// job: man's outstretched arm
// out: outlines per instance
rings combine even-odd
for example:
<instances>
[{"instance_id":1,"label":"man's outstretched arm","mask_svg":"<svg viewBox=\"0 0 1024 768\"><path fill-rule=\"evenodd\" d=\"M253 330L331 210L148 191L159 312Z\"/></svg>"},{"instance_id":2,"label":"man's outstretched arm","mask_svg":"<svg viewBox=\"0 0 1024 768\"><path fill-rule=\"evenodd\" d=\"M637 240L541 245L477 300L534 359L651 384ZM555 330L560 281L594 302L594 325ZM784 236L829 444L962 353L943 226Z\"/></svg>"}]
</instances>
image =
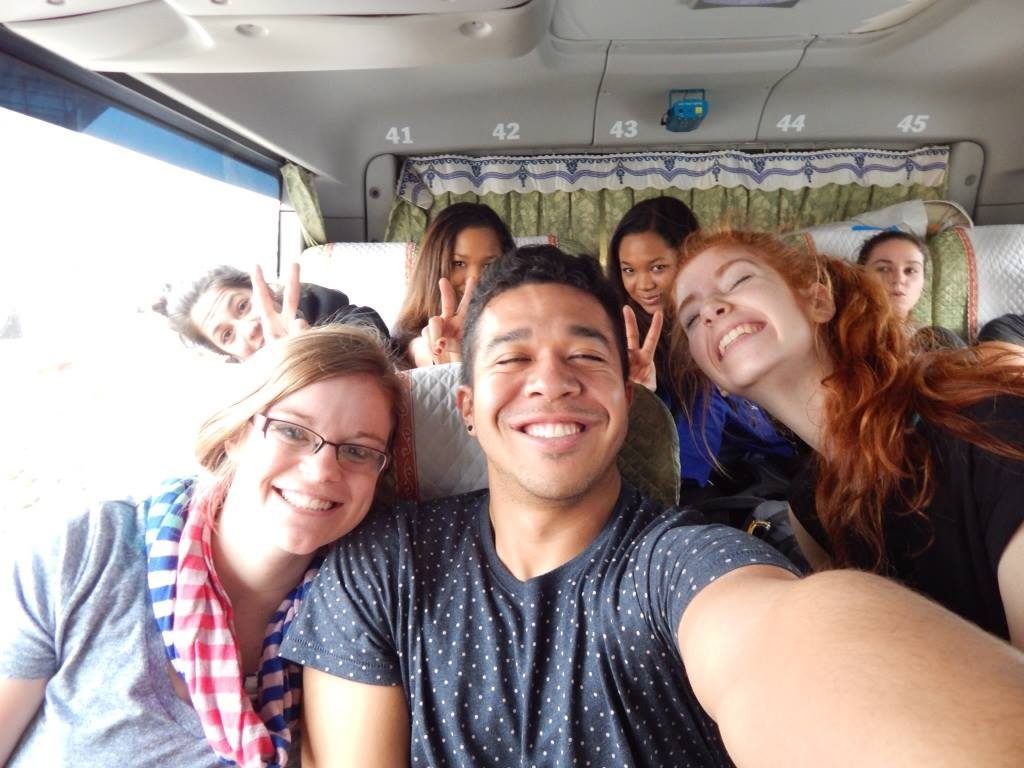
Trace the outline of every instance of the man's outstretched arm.
<instances>
[{"instance_id":1,"label":"man's outstretched arm","mask_svg":"<svg viewBox=\"0 0 1024 768\"><path fill-rule=\"evenodd\" d=\"M733 571L702 590L686 610L678 628L679 646L696 696L718 724L729 753L740 768L775 765L802 766L926 765L934 767L971 765L1018 767L1024 764L1024 654L933 603L886 579L855 571L832 571L797 580L781 568L753 566Z\"/></svg>"},{"instance_id":2,"label":"man's outstretched arm","mask_svg":"<svg viewBox=\"0 0 1024 768\"><path fill-rule=\"evenodd\" d=\"M306 667L303 672L302 729L302 768L401 768L409 764L409 716L402 686L377 686L352 681Z\"/></svg>"}]
</instances>

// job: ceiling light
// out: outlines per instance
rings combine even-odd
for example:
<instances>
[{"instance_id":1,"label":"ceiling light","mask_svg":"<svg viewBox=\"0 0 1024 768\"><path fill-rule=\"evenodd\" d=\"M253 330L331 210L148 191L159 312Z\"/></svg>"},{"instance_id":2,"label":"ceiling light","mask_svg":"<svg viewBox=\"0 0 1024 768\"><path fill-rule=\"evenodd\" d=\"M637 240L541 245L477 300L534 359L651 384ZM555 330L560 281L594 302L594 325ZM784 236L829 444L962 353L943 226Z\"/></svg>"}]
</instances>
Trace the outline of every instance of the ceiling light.
<instances>
[{"instance_id":1,"label":"ceiling light","mask_svg":"<svg viewBox=\"0 0 1024 768\"><path fill-rule=\"evenodd\" d=\"M263 37L268 35L269 31L267 28L260 25L249 23L244 23L236 26L235 28L237 32L243 36L253 38Z\"/></svg>"},{"instance_id":2,"label":"ceiling light","mask_svg":"<svg viewBox=\"0 0 1024 768\"><path fill-rule=\"evenodd\" d=\"M461 33L467 37L478 39L487 37L493 32L493 28L490 23L481 21L469 21L460 25L459 29Z\"/></svg>"}]
</instances>

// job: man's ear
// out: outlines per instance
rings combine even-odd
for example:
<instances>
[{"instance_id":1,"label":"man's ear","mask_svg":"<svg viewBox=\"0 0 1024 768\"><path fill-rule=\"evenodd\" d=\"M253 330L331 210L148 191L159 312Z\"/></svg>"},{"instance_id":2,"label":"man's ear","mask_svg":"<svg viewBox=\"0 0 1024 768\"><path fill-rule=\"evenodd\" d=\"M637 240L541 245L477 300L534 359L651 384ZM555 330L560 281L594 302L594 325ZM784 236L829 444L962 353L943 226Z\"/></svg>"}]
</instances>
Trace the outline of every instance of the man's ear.
<instances>
[{"instance_id":1,"label":"man's ear","mask_svg":"<svg viewBox=\"0 0 1024 768\"><path fill-rule=\"evenodd\" d=\"M473 426L473 391L469 386L461 385L456 389L456 404L465 425L469 428Z\"/></svg>"},{"instance_id":2,"label":"man's ear","mask_svg":"<svg viewBox=\"0 0 1024 768\"><path fill-rule=\"evenodd\" d=\"M821 283L816 283L807 290L808 304L808 315L812 322L819 324L827 323L835 316L836 310L835 302L832 293L827 286Z\"/></svg>"},{"instance_id":3,"label":"man's ear","mask_svg":"<svg viewBox=\"0 0 1024 768\"><path fill-rule=\"evenodd\" d=\"M627 379L625 383L625 389L626 401L627 407L631 407L633 402L634 396L634 384L632 381Z\"/></svg>"}]
</instances>

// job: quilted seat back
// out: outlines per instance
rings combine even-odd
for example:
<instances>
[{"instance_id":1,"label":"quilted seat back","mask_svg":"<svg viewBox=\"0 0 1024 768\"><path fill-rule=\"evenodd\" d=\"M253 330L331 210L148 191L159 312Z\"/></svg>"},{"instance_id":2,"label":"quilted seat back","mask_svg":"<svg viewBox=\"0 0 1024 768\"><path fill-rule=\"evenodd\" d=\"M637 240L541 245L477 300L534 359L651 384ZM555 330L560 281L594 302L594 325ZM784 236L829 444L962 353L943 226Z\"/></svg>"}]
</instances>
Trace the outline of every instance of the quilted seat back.
<instances>
[{"instance_id":1,"label":"quilted seat back","mask_svg":"<svg viewBox=\"0 0 1024 768\"><path fill-rule=\"evenodd\" d=\"M488 486L486 462L477 440L468 434L456 406L455 393L459 384L461 363L408 370L401 374L406 396L402 405L393 450L394 485L399 498L420 501L463 493ZM649 497L671 506L678 502L680 483L678 439L671 414L657 396L642 387L635 387L627 436L618 458L618 465L623 477Z\"/></svg>"}]
</instances>

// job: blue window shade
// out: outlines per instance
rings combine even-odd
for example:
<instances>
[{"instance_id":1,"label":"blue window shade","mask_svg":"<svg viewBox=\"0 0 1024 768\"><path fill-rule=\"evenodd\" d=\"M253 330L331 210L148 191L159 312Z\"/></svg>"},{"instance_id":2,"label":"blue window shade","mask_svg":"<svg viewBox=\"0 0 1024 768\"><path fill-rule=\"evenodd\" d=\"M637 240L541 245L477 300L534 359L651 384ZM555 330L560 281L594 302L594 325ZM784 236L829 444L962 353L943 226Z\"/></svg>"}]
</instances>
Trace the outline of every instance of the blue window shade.
<instances>
[{"instance_id":1,"label":"blue window shade","mask_svg":"<svg viewBox=\"0 0 1024 768\"><path fill-rule=\"evenodd\" d=\"M212 147L186 134L116 105L102 97L0 53L0 106L74 131L84 133L221 181L274 198L280 198L280 184L278 176L235 157L228 151Z\"/></svg>"}]
</instances>

